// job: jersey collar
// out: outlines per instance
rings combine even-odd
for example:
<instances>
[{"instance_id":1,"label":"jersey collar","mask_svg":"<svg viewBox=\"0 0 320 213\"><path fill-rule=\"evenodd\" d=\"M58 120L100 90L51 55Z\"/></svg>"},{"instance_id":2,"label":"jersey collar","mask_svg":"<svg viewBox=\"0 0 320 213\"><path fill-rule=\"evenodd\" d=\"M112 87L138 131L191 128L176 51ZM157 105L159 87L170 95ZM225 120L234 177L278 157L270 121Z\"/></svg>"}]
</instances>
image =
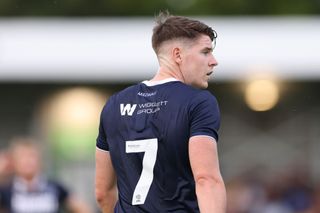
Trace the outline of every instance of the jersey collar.
<instances>
[{"instance_id":1,"label":"jersey collar","mask_svg":"<svg viewBox=\"0 0 320 213\"><path fill-rule=\"evenodd\" d=\"M152 81L146 80L142 82L144 84L148 86L154 86L170 82L179 81L178 79L174 78L168 78L166 79L165 79L157 81Z\"/></svg>"}]
</instances>

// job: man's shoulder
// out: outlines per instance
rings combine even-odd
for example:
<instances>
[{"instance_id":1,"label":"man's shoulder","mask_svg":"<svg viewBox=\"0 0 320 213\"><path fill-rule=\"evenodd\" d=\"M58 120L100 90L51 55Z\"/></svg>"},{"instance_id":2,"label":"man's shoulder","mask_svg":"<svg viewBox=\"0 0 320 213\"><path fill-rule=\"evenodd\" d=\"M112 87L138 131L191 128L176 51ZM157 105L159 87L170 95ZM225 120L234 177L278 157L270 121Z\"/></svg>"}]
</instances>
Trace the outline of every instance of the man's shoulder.
<instances>
[{"instance_id":1,"label":"man's shoulder","mask_svg":"<svg viewBox=\"0 0 320 213\"><path fill-rule=\"evenodd\" d=\"M215 96L209 91L208 90L195 88L191 86L181 83L178 87L176 91L180 94L186 97L191 101L189 102L195 102L208 99L215 99Z\"/></svg>"},{"instance_id":2,"label":"man's shoulder","mask_svg":"<svg viewBox=\"0 0 320 213\"><path fill-rule=\"evenodd\" d=\"M47 184L48 185L53 187L64 188L65 188L64 184L60 181L54 178L50 177L51 178L48 178L45 180Z\"/></svg>"},{"instance_id":3,"label":"man's shoulder","mask_svg":"<svg viewBox=\"0 0 320 213\"><path fill-rule=\"evenodd\" d=\"M13 185L13 181L14 180L10 179L6 181L5 182L0 184L0 192L3 193L10 191L12 191Z\"/></svg>"},{"instance_id":4,"label":"man's shoulder","mask_svg":"<svg viewBox=\"0 0 320 213\"><path fill-rule=\"evenodd\" d=\"M11 197L13 192L13 183L12 179L9 180L4 183L1 183L0 186L0 207L8 207L10 204Z\"/></svg>"},{"instance_id":5,"label":"man's shoulder","mask_svg":"<svg viewBox=\"0 0 320 213\"><path fill-rule=\"evenodd\" d=\"M113 94L109 99L111 100L119 98L128 97L128 95L132 95L133 94L137 91L139 84L136 84L129 86Z\"/></svg>"}]
</instances>

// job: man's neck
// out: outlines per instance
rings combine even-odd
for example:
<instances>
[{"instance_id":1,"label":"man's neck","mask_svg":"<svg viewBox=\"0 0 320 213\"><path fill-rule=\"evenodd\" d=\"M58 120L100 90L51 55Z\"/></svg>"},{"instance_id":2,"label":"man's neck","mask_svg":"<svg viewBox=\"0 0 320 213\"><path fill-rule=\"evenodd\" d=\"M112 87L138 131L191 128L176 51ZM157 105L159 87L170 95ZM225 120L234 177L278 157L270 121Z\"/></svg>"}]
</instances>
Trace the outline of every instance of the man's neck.
<instances>
[{"instance_id":1,"label":"man's neck","mask_svg":"<svg viewBox=\"0 0 320 213\"><path fill-rule=\"evenodd\" d=\"M156 74L150 81L159 81L170 78L174 78L182 82L184 82L184 79L181 73L176 71L175 69L170 69L166 67L162 66L161 65L157 73Z\"/></svg>"},{"instance_id":2,"label":"man's neck","mask_svg":"<svg viewBox=\"0 0 320 213\"><path fill-rule=\"evenodd\" d=\"M17 176L16 175L15 180L14 182L16 187L21 188L24 190L28 190L28 191L33 189L38 186L41 180L40 176L36 175L35 175L31 177L27 177Z\"/></svg>"}]
</instances>

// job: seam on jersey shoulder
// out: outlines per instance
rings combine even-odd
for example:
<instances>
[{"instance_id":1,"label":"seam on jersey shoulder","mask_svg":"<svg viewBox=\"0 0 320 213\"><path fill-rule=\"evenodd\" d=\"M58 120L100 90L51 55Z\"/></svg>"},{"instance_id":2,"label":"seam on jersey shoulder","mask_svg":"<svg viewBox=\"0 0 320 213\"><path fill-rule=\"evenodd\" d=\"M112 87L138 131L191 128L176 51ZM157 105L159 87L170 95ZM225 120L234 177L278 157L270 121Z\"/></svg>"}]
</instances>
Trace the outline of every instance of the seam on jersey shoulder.
<instances>
[{"instance_id":1,"label":"seam on jersey shoulder","mask_svg":"<svg viewBox=\"0 0 320 213\"><path fill-rule=\"evenodd\" d=\"M109 152L109 150L105 150L100 148L96 146L96 150L97 149L104 152Z\"/></svg>"}]
</instances>

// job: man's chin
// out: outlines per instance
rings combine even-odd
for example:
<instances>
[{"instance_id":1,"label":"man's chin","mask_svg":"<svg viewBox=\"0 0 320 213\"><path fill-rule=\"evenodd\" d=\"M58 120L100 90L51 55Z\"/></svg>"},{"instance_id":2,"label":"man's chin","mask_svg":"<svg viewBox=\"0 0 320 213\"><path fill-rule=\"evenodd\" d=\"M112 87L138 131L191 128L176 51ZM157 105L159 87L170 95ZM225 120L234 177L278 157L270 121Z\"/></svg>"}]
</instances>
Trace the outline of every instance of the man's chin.
<instances>
[{"instance_id":1,"label":"man's chin","mask_svg":"<svg viewBox=\"0 0 320 213\"><path fill-rule=\"evenodd\" d=\"M208 87L208 83L206 84L201 88L199 89L207 89Z\"/></svg>"},{"instance_id":2,"label":"man's chin","mask_svg":"<svg viewBox=\"0 0 320 213\"><path fill-rule=\"evenodd\" d=\"M208 82L202 82L201 84L197 84L193 85L192 86L198 89L207 89L208 87Z\"/></svg>"}]
</instances>

